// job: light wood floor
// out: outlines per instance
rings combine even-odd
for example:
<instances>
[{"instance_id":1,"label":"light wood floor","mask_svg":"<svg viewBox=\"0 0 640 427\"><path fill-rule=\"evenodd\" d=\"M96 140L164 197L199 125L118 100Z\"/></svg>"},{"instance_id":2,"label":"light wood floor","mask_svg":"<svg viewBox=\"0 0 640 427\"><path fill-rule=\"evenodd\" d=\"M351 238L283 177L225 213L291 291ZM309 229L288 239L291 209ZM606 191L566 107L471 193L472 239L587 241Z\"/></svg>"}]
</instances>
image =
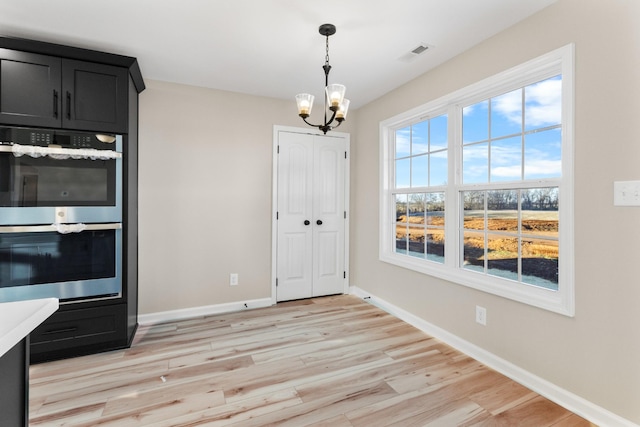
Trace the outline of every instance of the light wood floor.
<instances>
[{"instance_id":1,"label":"light wood floor","mask_svg":"<svg viewBox=\"0 0 640 427\"><path fill-rule=\"evenodd\" d=\"M518 426L553 427L590 426L588 422L375 307L352 296L339 296L279 304L273 307L150 326L141 328L131 349L31 366L30 426L308 426Z\"/></svg>"}]
</instances>

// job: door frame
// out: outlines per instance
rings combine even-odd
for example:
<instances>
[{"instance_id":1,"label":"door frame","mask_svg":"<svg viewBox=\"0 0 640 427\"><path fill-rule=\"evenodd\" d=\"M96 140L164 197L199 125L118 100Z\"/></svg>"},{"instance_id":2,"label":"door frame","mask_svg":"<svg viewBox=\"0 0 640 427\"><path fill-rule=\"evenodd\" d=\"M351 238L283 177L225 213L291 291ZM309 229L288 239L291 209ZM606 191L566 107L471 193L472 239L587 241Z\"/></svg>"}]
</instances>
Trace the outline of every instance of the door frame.
<instances>
[{"instance_id":1,"label":"door frame","mask_svg":"<svg viewBox=\"0 0 640 427\"><path fill-rule=\"evenodd\" d=\"M272 157L272 240L271 256L272 260L271 271L271 301L274 306L277 302L277 288L276 284L277 266L277 255L278 227L277 215L278 209L278 152L279 132L285 132L321 136L325 136L321 131L313 129L274 125L273 130ZM333 132L327 137L336 137L343 138L345 141L347 156L347 161L345 164L345 187L344 192L346 217L344 225L344 265L346 276L344 280L343 293L348 295L349 291L349 277L350 273L349 264L350 206L350 165L351 161L350 144L350 134L341 132Z\"/></svg>"}]
</instances>

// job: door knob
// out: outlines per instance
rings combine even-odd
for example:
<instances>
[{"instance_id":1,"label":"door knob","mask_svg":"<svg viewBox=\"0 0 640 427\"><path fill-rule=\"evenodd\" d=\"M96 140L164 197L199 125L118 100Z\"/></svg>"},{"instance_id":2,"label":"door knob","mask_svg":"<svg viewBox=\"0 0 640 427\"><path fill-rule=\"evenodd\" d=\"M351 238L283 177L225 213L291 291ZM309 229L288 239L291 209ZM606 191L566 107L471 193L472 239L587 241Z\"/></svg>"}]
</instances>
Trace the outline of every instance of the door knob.
<instances>
[{"instance_id":1,"label":"door knob","mask_svg":"<svg viewBox=\"0 0 640 427\"><path fill-rule=\"evenodd\" d=\"M310 221L309 220L305 220L304 223L305 227L306 226L310 225Z\"/></svg>"},{"instance_id":2,"label":"door knob","mask_svg":"<svg viewBox=\"0 0 640 427\"><path fill-rule=\"evenodd\" d=\"M322 225L323 222L321 220L317 220L316 223L318 225Z\"/></svg>"}]
</instances>

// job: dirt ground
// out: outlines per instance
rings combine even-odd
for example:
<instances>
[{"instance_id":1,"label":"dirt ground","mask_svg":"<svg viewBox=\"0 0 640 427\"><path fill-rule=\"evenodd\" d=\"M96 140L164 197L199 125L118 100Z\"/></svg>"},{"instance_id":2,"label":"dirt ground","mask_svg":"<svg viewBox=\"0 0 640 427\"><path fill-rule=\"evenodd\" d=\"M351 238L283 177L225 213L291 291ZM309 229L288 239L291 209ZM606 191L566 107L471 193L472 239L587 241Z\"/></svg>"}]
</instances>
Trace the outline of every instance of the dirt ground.
<instances>
[{"instance_id":1,"label":"dirt ground","mask_svg":"<svg viewBox=\"0 0 640 427\"><path fill-rule=\"evenodd\" d=\"M522 233L532 237L522 238L522 270L524 274L541 278L557 283L558 279L558 242L544 237L558 237L558 221L546 219L522 219ZM405 249L407 245L403 241L409 233L409 250L417 252L423 252L426 237L429 253L444 255L444 229L427 229L425 237L424 218L420 216L401 216L397 218L396 236L398 249ZM498 234L489 234L488 251L488 262L490 268L517 272L518 244L517 236L511 237ZM482 266L484 262L484 236L465 233L464 244L464 253L465 263ZM488 231L509 232L517 233L518 229L517 218L490 218L487 223ZM477 217L467 217L464 222L464 229L472 232L484 230L484 219ZM444 218L440 216L431 216L427 218L427 225L437 227L444 227Z\"/></svg>"}]
</instances>

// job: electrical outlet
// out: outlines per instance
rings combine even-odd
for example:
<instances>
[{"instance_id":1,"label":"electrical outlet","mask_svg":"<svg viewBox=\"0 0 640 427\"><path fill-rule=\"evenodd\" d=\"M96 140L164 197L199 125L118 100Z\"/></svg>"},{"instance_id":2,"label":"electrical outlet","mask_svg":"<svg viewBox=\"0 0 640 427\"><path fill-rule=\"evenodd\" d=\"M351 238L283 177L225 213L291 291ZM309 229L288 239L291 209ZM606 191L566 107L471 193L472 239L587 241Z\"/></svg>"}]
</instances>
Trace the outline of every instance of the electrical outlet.
<instances>
[{"instance_id":1,"label":"electrical outlet","mask_svg":"<svg viewBox=\"0 0 640 427\"><path fill-rule=\"evenodd\" d=\"M229 281L229 285L232 286L237 286L239 283L239 278L237 273L231 273L230 276Z\"/></svg>"},{"instance_id":2,"label":"electrical outlet","mask_svg":"<svg viewBox=\"0 0 640 427\"><path fill-rule=\"evenodd\" d=\"M480 306L476 306L476 322L484 326L486 326L487 316L486 308Z\"/></svg>"}]
</instances>

